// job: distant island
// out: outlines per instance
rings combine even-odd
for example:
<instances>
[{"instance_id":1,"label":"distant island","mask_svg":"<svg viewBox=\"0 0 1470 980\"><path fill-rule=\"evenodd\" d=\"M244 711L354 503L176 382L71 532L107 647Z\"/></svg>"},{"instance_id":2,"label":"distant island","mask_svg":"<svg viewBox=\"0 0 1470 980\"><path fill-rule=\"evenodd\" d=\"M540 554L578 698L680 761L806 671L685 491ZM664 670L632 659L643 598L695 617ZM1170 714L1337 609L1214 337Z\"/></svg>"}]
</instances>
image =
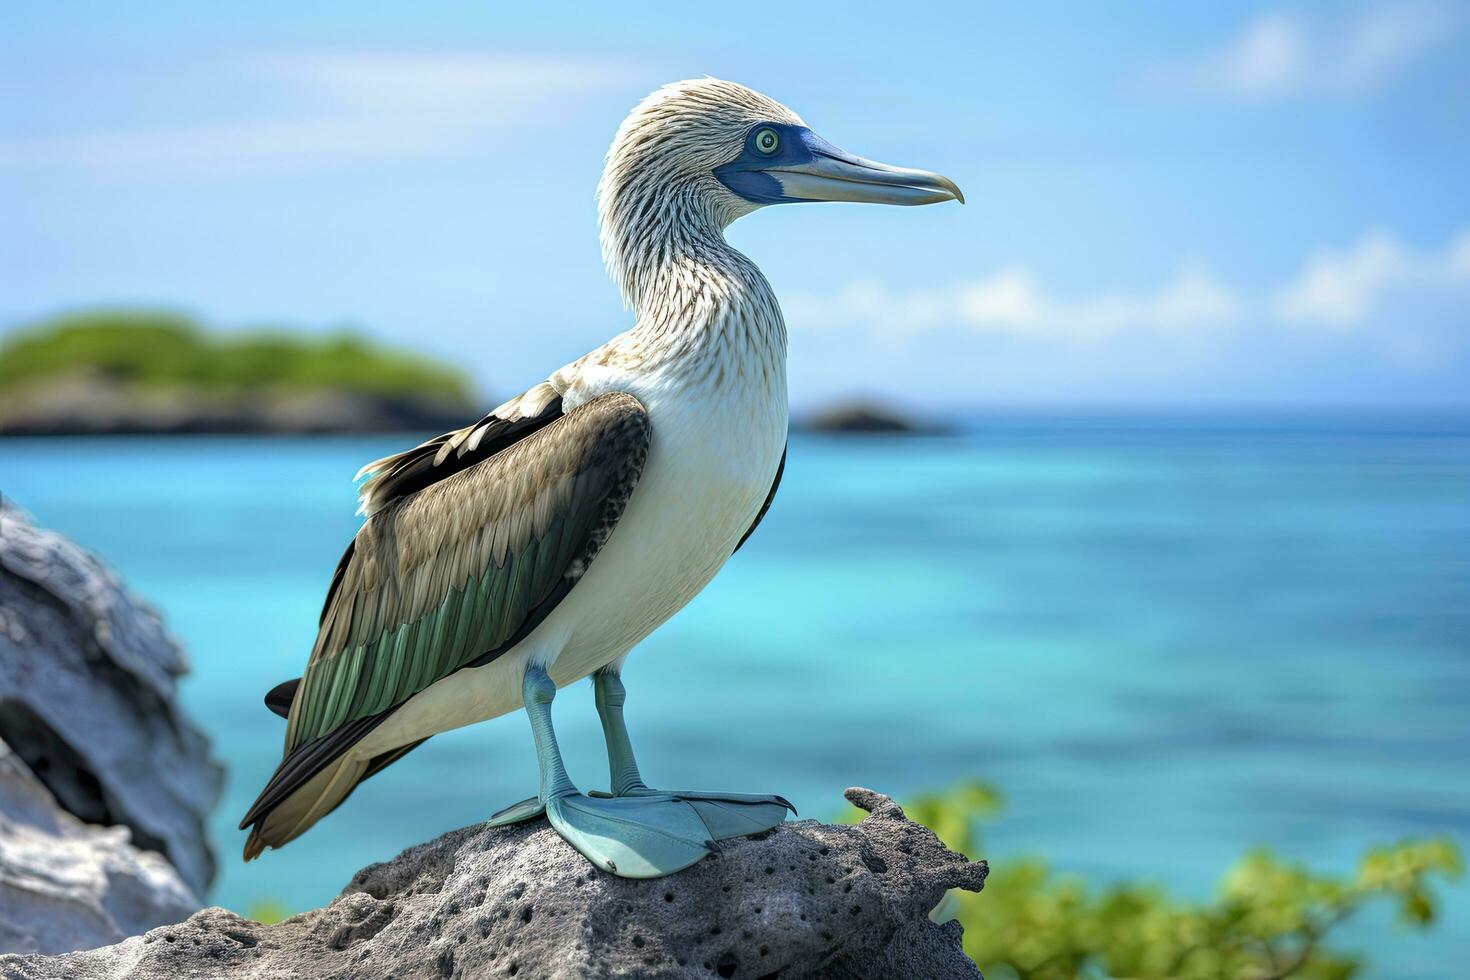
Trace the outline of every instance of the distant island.
<instances>
[{"instance_id":1,"label":"distant island","mask_svg":"<svg viewBox=\"0 0 1470 980\"><path fill-rule=\"evenodd\" d=\"M948 426L910 416L895 408L870 401L852 401L835 404L800 418L792 426L800 431L819 433L899 435L941 435L951 432Z\"/></svg>"},{"instance_id":2,"label":"distant island","mask_svg":"<svg viewBox=\"0 0 1470 980\"><path fill-rule=\"evenodd\" d=\"M95 310L62 315L16 329L0 338L0 435L203 434L327 433L448 430L478 417L484 406L466 372L423 355L380 345L350 331L314 333L276 329L223 332L212 330L182 313L148 310ZM792 428L813 433L905 435L943 435L949 428L870 400L848 400L796 418Z\"/></svg>"},{"instance_id":3,"label":"distant island","mask_svg":"<svg viewBox=\"0 0 1470 980\"><path fill-rule=\"evenodd\" d=\"M164 433L308 433L446 429L462 425L478 413L482 405L468 376L457 368L414 353L381 346L351 332L307 333L271 329L228 333L208 330L187 316L163 311L102 310L64 315L18 329L0 339L0 435Z\"/></svg>"}]
</instances>

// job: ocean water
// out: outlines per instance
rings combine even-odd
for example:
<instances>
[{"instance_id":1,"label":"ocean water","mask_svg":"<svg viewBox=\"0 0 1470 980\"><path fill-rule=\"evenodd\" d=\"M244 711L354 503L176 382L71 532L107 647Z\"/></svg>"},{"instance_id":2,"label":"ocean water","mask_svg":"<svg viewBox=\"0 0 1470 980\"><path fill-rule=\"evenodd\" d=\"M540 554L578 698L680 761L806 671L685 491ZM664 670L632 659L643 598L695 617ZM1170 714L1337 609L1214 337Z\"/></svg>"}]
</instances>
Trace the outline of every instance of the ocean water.
<instances>
[{"instance_id":1,"label":"ocean water","mask_svg":"<svg viewBox=\"0 0 1470 980\"><path fill-rule=\"evenodd\" d=\"M986 840L993 865L1030 852L1100 881L1139 877L1200 897L1243 850L1260 843L1324 869L1347 871L1367 844L1445 832L1470 846L1470 418L1353 417L1001 418L972 423L960 437L914 439L793 437L784 485L763 527L706 591L634 653L627 668L630 725L650 782L784 793L809 817L838 814L843 787L861 783L900 797L979 775L1003 789L1009 806ZM288 848L242 865L237 821L278 760L283 724L259 703L267 688L300 672L332 567L356 526L350 477L360 464L412 441L395 437L305 439L200 438L0 440L0 487L46 524L98 551L162 611L194 662L182 695L230 773L213 825L222 870L210 900L241 911L265 899L299 910L327 901L358 867L531 794L537 781L527 727L519 714L437 738L358 790L346 805ZM1429 937L1411 935L1382 914L1355 922L1340 940L1373 956L1373 977L1443 977L1470 962L1470 888L1443 888L1445 919ZM605 781L600 732L585 683L559 696L555 713L573 777L589 788Z\"/></svg>"}]
</instances>

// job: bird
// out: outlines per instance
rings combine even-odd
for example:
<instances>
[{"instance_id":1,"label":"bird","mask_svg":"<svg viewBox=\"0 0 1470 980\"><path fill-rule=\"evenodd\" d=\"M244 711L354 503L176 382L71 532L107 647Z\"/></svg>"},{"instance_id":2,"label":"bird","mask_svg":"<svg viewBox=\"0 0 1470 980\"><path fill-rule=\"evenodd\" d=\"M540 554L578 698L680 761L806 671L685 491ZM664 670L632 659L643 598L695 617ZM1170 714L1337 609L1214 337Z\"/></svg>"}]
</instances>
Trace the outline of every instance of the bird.
<instances>
[{"instance_id":1,"label":"bird","mask_svg":"<svg viewBox=\"0 0 1470 980\"><path fill-rule=\"evenodd\" d=\"M956 183L936 173L881 164L848 153L819 136L790 108L743 85L706 76L664 85L638 103L615 132L596 192L602 256L634 320L630 328L472 423L366 465L357 475L362 523L332 575L305 673L269 691L266 706L287 719L282 759L242 821L245 861L292 841L341 804L356 787L436 734L525 709L540 774L537 795L498 811L488 822L501 827L542 816L596 867L628 879L661 877L691 866L725 839L771 830L795 810L780 794L654 789L643 783L625 722L622 668L631 650L703 589L760 524L776 496L787 456L786 322L767 278L723 234L732 221L781 203L846 202L916 205L965 200ZM550 712L558 689L590 676L607 748L610 790L581 793L564 766Z\"/></svg>"}]
</instances>

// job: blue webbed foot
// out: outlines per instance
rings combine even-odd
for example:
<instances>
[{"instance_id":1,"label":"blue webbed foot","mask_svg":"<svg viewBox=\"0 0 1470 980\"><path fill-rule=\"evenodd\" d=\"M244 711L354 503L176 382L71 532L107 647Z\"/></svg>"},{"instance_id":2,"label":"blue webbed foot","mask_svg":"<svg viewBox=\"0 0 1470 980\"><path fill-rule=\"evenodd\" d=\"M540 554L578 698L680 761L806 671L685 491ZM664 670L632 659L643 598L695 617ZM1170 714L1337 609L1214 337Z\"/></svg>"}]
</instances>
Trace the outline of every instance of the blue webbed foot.
<instances>
[{"instance_id":1,"label":"blue webbed foot","mask_svg":"<svg viewBox=\"0 0 1470 980\"><path fill-rule=\"evenodd\" d=\"M647 788L639 776L622 715L625 693L618 675L604 670L595 675L597 705L608 744L612 794L578 792L566 773L551 722L550 707L557 689L543 668L531 665L522 680L522 698L536 744L541 790L538 796L509 806L490 817L490 826L504 826L536 818L544 813L558 834L600 869L627 878L656 878L685 869L709 854L718 840L763 833L781 824L792 805L781 796L694 791L660 791Z\"/></svg>"},{"instance_id":2,"label":"blue webbed foot","mask_svg":"<svg viewBox=\"0 0 1470 980\"><path fill-rule=\"evenodd\" d=\"M699 812L689 803L664 795L609 797L574 794L548 800L545 814L558 833L596 866L619 876L629 878L656 878L674 873L697 862L710 852L713 841Z\"/></svg>"},{"instance_id":3,"label":"blue webbed foot","mask_svg":"<svg viewBox=\"0 0 1470 980\"><path fill-rule=\"evenodd\" d=\"M530 819L544 812L555 831L596 866L611 873L628 878L657 878L687 868L708 854L714 842L698 809L692 804L666 794L591 798L578 792L566 772L551 721L550 707L557 689L543 667L528 666L522 682L522 698L536 745L540 784L537 798L520 802L496 814L489 822L495 827Z\"/></svg>"},{"instance_id":4,"label":"blue webbed foot","mask_svg":"<svg viewBox=\"0 0 1470 980\"><path fill-rule=\"evenodd\" d=\"M782 796L699 791L675 791L650 789L643 784L634 757L630 739L623 718L626 691L616 670L608 667L593 676L596 703L608 748L610 774L613 791L610 798L666 798L683 802L697 813L714 841L764 832L782 823L788 810L795 815L795 808Z\"/></svg>"},{"instance_id":5,"label":"blue webbed foot","mask_svg":"<svg viewBox=\"0 0 1470 980\"><path fill-rule=\"evenodd\" d=\"M545 812L545 804L537 797L531 797L508 806L494 813L486 823L491 827L503 827L530 820L542 816Z\"/></svg>"},{"instance_id":6,"label":"blue webbed foot","mask_svg":"<svg viewBox=\"0 0 1470 980\"><path fill-rule=\"evenodd\" d=\"M784 822L788 810L794 815L797 811L785 798L778 795L746 794L704 791L661 791L639 786L624 791L623 798L636 798L652 796L663 796L682 801L694 808L704 823L712 839L717 841L765 832Z\"/></svg>"},{"instance_id":7,"label":"blue webbed foot","mask_svg":"<svg viewBox=\"0 0 1470 980\"><path fill-rule=\"evenodd\" d=\"M597 791L560 797L543 804L537 796L518 802L494 814L487 823L493 827L506 826L546 816L559 835L600 868L623 877L650 878L671 874L695 863L710 851L712 842L766 832L783 822L791 804L780 796L705 792L664 792L638 787L618 797Z\"/></svg>"}]
</instances>

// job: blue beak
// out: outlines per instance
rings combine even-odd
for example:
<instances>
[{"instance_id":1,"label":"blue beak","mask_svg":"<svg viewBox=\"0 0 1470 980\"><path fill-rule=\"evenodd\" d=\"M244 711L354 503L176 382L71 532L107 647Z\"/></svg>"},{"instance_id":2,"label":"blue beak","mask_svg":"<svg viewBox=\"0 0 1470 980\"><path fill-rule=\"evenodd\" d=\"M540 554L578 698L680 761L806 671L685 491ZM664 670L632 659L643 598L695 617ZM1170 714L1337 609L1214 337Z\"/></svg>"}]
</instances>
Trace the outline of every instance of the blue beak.
<instances>
[{"instance_id":1,"label":"blue beak","mask_svg":"<svg viewBox=\"0 0 1470 980\"><path fill-rule=\"evenodd\" d=\"M783 196L794 201L860 202L910 206L937 203L953 200L964 203L963 193L953 181L937 173L888 165L850 154L812 134L807 142L813 151L812 160L803 164L780 166L764 171L781 185Z\"/></svg>"},{"instance_id":2,"label":"blue beak","mask_svg":"<svg viewBox=\"0 0 1470 980\"><path fill-rule=\"evenodd\" d=\"M783 134L780 151L766 158L748 149L740 158L716 169L715 174L729 189L755 203L856 202L913 206L954 200L964 204L963 194L953 181L937 173L888 165L847 153L805 128L771 126Z\"/></svg>"}]
</instances>

